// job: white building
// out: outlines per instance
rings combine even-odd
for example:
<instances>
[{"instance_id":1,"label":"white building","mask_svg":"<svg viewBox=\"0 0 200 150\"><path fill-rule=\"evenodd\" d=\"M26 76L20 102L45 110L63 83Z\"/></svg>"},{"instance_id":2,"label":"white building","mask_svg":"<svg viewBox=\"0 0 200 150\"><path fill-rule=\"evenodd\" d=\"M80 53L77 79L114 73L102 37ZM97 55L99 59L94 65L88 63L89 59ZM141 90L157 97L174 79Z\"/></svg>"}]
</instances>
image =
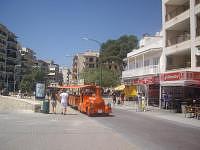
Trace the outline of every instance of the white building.
<instances>
[{"instance_id":1,"label":"white building","mask_svg":"<svg viewBox=\"0 0 200 150\"><path fill-rule=\"evenodd\" d=\"M127 66L126 70L122 72L122 79L126 86L135 86L137 93L144 93L145 95L148 99L148 103L151 105L157 105L158 107L159 101L159 83L160 63L160 59L162 52L162 37L159 32L154 36L149 36L147 35L143 37L140 41L139 45L139 49L136 49L131 52L127 54Z\"/></svg>"},{"instance_id":2,"label":"white building","mask_svg":"<svg viewBox=\"0 0 200 150\"><path fill-rule=\"evenodd\" d=\"M51 86L57 86L62 83L61 82L61 81L59 69L59 65L54 63L54 61L50 60L52 61L47 61L49 69L48 78L48 84Z\"/></svg>"},{"instance_id":3,"label":"white building","mask_svg":"<svg viewBox=\"0 0 200 150\"><path fill-rule=\"evenodd\" d=\"M70 69L66 67L61 67L60 69L62 73L63 77L63 84L66 85L71 84L72 79L72 75Z\"/></svg>"},{"instance_id":4,"label":"white building","mask_svg":"<svg viewBox=\"0 0 200 150\"><path fill-rule=\"evenodd\" d=\"M163 67L161 67L161 79L162 92L166 92L171 95L174 100L180 100L192 98L196 96L200 96L200 51L200 0L162 0L162 12L163 34L164 45L162 56L162 61Z\"/></svg>"}]
</instances>

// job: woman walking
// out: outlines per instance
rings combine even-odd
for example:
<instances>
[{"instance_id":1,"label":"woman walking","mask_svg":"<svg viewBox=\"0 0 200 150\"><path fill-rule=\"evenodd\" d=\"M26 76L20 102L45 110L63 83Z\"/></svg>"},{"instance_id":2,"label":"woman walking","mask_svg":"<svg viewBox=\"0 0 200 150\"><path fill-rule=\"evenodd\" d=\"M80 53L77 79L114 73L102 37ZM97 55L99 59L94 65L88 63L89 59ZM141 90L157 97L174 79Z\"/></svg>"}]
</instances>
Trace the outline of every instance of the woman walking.
<instances>
[{"instance_id":1,"label":"woman walking","mask_svg":"<svg viewBox=\"0 0 200 150\"><path fill-rule=\"evenodd\" d=\"M56 114L56 107L57 103L56 98L56 92L54 91L52 91L51 96L51 100L50 100L52 107L52 113Z\"/></svg>"}]
</instances>

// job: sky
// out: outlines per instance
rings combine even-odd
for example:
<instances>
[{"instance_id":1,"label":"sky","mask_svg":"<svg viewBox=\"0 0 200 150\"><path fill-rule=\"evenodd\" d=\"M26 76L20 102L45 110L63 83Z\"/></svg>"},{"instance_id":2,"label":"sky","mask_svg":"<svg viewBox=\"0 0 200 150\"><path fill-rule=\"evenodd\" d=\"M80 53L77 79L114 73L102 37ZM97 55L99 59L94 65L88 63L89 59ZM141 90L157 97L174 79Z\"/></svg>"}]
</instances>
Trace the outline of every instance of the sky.
<instances>
[{"instance_id":1,"label":"sky","mask_svg":"<svg viewBox=\"0 0 200 150\"><path fill-rule=\"evenodd\" d=\"M161 0L1 0L0 15L0 23L4 24L8 29L16 34L20 43L24 47L32 48L36 53L37 58L47 60L54 60L54 62L62 66L71 66L73 56L78 53L88 50L98 50L100 46L93 41L88 41L81 39L84 37L97 40L102 43L107 41L109 39L117 39L123 35L135 35L140 39L145 32L153 35L157 32L161 30Z\"/></svg>"}]
</instances>

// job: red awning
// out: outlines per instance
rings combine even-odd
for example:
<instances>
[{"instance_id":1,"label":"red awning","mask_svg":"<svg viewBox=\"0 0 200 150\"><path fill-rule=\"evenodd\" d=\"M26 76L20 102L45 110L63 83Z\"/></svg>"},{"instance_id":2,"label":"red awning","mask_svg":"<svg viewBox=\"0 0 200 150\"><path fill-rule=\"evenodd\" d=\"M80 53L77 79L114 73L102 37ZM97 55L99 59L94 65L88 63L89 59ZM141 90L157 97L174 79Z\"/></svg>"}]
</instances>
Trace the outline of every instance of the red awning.
<instances>
[{"instance_id":1,"label":"red awning","mask_svg":"<svg viewBox=\"0 0 200 150\"><path fill-rule=\"evenodd\" d=\"M63 85L65 86L60 86L61 89L77 89L90 87L94 87L94 85Z\"/></svg>"}]
</instances>

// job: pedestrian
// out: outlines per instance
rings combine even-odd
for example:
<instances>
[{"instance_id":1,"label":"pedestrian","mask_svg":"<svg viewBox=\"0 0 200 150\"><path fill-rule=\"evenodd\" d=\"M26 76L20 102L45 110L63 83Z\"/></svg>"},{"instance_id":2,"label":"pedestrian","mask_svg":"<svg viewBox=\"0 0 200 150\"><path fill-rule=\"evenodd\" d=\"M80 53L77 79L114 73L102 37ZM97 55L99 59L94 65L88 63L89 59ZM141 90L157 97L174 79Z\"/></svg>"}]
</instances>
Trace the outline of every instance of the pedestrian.
<instances>
[{"instance_id":1,"label":"pedestrian","mask_svg":"<svg viewBox=\"0 0 200 150\"><path fill-rule=\"evenodd\" d=\"M112 94L113 100L113 104L117 103L116 102L116 93L114 91Z\"/></svg>"},{"instance_id":2,"label":"pedestrian","mask_svg":"<svg viewBox=\"0 0 200 150\"><path fill-rule=\"evenodd\" d=\"M145 105L146 106L145 100L145 96L143 92L142 94L142 98L141 96L142 104L142 111L146 111Z\"/></svg>"},{"instance_id":3,"label":"pedestrian","mask_svg":"<svg viewBox=\"0 0 200 150\"><path fill-rule=\"evenodd\" d=\"M56 114L56 107L57 103L56 98L56 92L53 90L50 95L50 100L52 107L52 113Z\"/></svg>"},{"instance_id":4,"label":"pedestrian","mask_svg":"<svg viewBox=\"0 0 200 150\"><path fill-rule=\"evenodd\" d=\"M120 104L121 99L119 90L117 93L117 104Z\"/></svg>"},{"instance_id":5,"label":"pedestrian","mask_svg":"<svg viewBox=\"0 0 200 150\"><path fill-rule=\"evenodd\" d=\"M138 93L138 111L141 111L142 109L142 97L141 93Z\"/></svg>"},{"instance_id":6,"label":"pedestrian","mask_svg":"<svg viewBox=\"0 0 200 150\"><path fill-rule=\"evenodd\" d=\"M120 97L121 95L121 103L124 104L125 97L125 93L123 92L122 91Z\"/></svg>"},{"instance_id":7,"label":"pedestrian","mask_svg":"<svg viewBox=\"0 0 200 150\"><path fill-rule=\"evenodd\" d=\"M69 95L66 91L64 88L60 94L61 103L62 107L62 114L65 115L66 115L67 107L67 103Z\"/></svg>"}]
</instances>

